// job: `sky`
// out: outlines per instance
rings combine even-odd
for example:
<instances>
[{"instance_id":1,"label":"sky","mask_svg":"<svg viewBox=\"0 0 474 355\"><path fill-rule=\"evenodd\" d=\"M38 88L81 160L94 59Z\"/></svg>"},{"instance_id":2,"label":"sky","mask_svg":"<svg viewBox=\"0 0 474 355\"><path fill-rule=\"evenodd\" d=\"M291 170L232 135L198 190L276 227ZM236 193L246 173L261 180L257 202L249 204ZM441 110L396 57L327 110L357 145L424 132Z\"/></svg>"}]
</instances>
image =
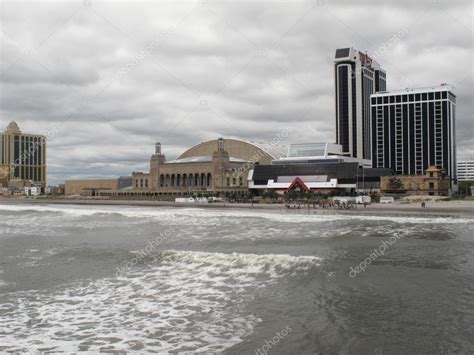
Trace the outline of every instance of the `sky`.
<instances>
[{"instance_id":1,"label":"sky","mask_svg":"<svg viewBox=\"0 0 474 355\"><path fill-rule=\"evenodd\" d=\"M435 86L445 82L454 85L457 98L457 150L459 159L470 159L474 154L473 121L473 8L471 0L383 1L341 1L323 0L301 1L182 1L128 2L83 0L71 2L1 2L0 29L0 130L4 130L11 120L15 120L24 132L46 134L48 138L48 184L56 184L73 178L102 178L130 175L132 171L147 171L155 142L160 142L168 160L175 158L194 144L220 137L265 143L277 142L283 148L292 142L335 142L334 56L336 48L351 47L364 51L376 59L387 72L387 90Z\"/></svg>"}]
</instances>

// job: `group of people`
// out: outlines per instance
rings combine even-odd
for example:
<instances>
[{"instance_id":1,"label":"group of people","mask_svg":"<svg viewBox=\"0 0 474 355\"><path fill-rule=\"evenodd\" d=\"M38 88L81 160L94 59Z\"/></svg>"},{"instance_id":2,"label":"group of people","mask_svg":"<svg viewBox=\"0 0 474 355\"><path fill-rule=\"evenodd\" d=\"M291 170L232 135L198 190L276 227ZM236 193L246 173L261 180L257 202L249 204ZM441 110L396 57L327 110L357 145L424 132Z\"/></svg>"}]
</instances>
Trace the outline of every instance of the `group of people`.
<instances>
[{"instance_id":1,"label":"group of people","mask_svg":"<svg viewBox=\"0 0 474 355\"><path fill-rule=\"evenodd\" d=\"M336 209L353 209L357 208L357 204L353 201L341 202L337 200L333 200L325 199L326 200L321 200L310 202L295 202L293 203L289 202L284 205L288 209L299 209L303 208L310 209L312 205L313 210L317 208L327 209L333 208ZM366 205L364 202L364 208Z\"/></svg>"}]
</instances>

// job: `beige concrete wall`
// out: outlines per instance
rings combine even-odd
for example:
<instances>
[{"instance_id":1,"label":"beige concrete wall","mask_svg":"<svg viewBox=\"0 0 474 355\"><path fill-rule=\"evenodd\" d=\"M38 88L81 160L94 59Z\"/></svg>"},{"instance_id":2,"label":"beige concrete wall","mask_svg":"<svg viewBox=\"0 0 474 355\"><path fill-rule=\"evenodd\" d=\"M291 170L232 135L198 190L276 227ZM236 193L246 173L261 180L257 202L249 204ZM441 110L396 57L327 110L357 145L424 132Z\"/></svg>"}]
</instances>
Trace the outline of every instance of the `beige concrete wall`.
<instances>
[{"instance_id":1,"label":"beige concrete wall","mask_svg":"<svg viewBox=\"0 0 474 355\"><path fill-rule=\"evenodd\" d=\"M65 195L80 195L88 191L87 189L114 189L114 190L118 188L118 179L99 179L95 180L65 180Z\"/></svg>"},{"instance_id":2,"label":"beige concrete wall","mask_svg":"<svg viewBox=\"0 0 474 355\"><path fill-rule=\"evenodd\" d=\"M133 173L132 174L132 188L136 191L149 191L152 185L151 184L150 173L145 173L135 172Z\"/></svg>"}]
</instances>

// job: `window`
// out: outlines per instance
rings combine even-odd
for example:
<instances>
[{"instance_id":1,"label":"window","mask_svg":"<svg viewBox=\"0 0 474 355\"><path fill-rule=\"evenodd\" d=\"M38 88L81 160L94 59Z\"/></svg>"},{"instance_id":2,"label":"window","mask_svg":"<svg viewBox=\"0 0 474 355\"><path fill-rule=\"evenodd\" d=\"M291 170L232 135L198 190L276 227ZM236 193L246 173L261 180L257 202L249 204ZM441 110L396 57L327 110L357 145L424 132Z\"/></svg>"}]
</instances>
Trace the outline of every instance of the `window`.
<instances>
[{"instance_id":1,"label":"window","mask_svg":"<svg viewBox=\"0 0 474 355\"><path fill-rule=\"evenodd\" d=\"M409 101L412 102L414 101L414 96L415 95L411 94L409 96Z\"/></svg>"},{"instance_id":2,"label":"window","mask_svg":"<svg viewBox=\"0 0 474 355\"><path fill-rule=\"evenodd\" d=\"M139 182L137 179L135 182L135 187L139 188L137 187L139 187Z\"/></svg>"},{"instance_id":3,"label":"window","mask_svg":"<svg viewBox=\"0 0 474 355\"><path fill-rule=\"evenodd\" d=\"M227 177L226 180L226 184L229 188L230 184L230 177Z\"/></svg>"},{"instance_id":4,"label":"window","mask_svg":"<svg viewBox=\"0 0 474 355\"><path fill-rule=\"evenodd\" d=\"M431 182L429 184L429 189L434 189L434 184L435 183Z\"/></svg>"},{"instance_id":5,"label":"window","mask_svg":"<svg viewBox=\"0 0 474 355\"><path fill-rule=\"evenodd\" d=\"M422 100L425 101L427 100L427 93L423 93L422 96Z\"/></svg>"},{"instance_id":6,"label":"window","mask_svg":"<svg viewBox=\"0 0 474 355\"><path fill-rule=\"evenodd\" d=\"M146 178L145 183L145 187L148 187L148 181Z\"/></svg>"},{"instance_id":7,"label":"window","mask_svg":"<svg viewBox=\"0 0 474 355\"><path fill-rule=\"evenodd\" d=\"M239 185L242 186L243 184L243 178L241 177L239 177Z\"/></svg>"},{"instance_id":8,"label":"window","mask_svg":"<svg viewBox=\"0 0 474 355\"><path fill-rule=\"evenodd\" d=\"M233 180L232 183L234 187L236 184L236 179L237 178L233 177Z\"/></svg>"},{"instance_id":9,"label":"window","mask_svg":"<svg viewBox=\"0 0 474 355\"><path fill-rule=\"evenodd\" d=\"M430 172L429 175L430 178L433 178L433 172Z\"/></svg>"},{"instance_id":10,"label":"window","mask_svg":"<svg viewBox=\"0 0 474 355\"><path fill-rule=\"evenodd\" d=\"M434 93L430 92L432 93L429 93L429 100L433 100L434 98Z\"/></svg>"}]
</instances>

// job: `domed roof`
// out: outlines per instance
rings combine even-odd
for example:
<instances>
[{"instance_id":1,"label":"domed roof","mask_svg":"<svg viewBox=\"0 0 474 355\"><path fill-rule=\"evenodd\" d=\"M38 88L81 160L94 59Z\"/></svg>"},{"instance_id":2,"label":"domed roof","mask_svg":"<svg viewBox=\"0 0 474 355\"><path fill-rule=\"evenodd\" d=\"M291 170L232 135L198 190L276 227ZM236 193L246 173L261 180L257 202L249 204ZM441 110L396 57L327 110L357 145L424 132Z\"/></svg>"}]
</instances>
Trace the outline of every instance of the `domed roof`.
<instances>
[{"instance_id":1,"label":"domed roof","mask_svg":"<svg viewBox=\"0 0 474 355\"><path fill-rule=\"evenodd\" d=\"M273 147L266 146L253 142L248 142L235 139L224 139L224 150L228 152L231 157L245 161L257 161L262 164L271 164L272 160L277 159L284 155L284 152L276 152L276 149L269 149ZM217 150L218 146L218 139L203 142L194 146L187 150L176 159L179 160L186 158L206 156L212 156L213 152Z\"/></svg>"},{"instance_id":2,"label":"domed roof","mask_svg":"<svg viewBox=\"0 0 474 355\"><path fill-rule=\"evenodd\" d=\"M20 131L19 127L15 121L11 121L7 127L7 131L12 132L20 132Z\"/></svg>"}]
</instances>

